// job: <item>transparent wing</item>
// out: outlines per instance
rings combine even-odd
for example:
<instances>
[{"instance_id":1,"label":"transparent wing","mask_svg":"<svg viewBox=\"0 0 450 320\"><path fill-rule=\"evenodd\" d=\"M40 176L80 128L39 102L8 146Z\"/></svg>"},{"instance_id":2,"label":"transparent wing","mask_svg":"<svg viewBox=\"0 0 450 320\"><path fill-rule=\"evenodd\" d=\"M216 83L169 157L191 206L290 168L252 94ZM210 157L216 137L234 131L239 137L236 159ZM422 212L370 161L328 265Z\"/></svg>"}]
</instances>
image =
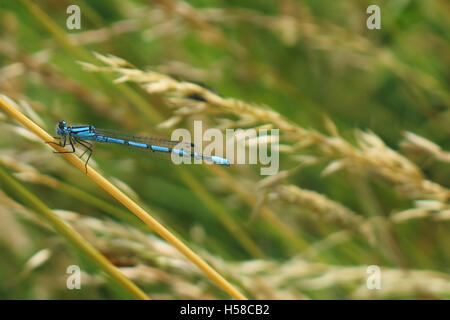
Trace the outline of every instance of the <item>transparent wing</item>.
<instances>
[{"instance_id":1,"label":"transparent wing","mask_svg":"<svg viewBox=\"0 0 450 320\"><path fill-rule=\"evenodd\" d=\"M139 136L118 132L112 130L96 129L97 135L110 137L118 139L122 139L124 140L137 142L164 147L181 149L189 152L193 152L194 148L194 144L189 142L171 140L159 137L147 137Z\"/></svg>"}]
</instances>

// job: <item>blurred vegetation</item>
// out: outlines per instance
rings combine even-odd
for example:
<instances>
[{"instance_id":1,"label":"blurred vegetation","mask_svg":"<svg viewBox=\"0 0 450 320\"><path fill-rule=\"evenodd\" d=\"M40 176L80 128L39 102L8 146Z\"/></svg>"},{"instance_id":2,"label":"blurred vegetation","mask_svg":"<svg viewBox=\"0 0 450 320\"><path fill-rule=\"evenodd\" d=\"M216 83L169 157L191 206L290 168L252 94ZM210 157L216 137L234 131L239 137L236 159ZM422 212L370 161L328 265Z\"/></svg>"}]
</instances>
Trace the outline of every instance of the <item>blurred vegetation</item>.
<instances>
[{"instance_id":1,"label":"blurred vegetation","mask_svg":"<svg viewBox=\"0 0 450 320\"><path fill-rule=\"evenodd\" d=\"M85 124L139 134L171 135L167 119L176 119L175 127L192 129L194 120L202 120L211 127L255 127L270 124L281 133L280 175L270 178L259 176L259 166L239 165L223 168L204 166L176 166L167 161L116 146L96 145L91 164L116 183L211 264L250 298L281 299L328 299L379 298L402 299L450 298L450 205L448 200L450 183L450 98L450 25L448 1L391 0L377 2L381 8L381 30L366 29L366 9L373 1L333 1L329 0L235 1L75 1L81 7L81 30L66 29L67 8L74 1L0 1L0 93L7 95L32 119L52 134L57 121L63 119L73 124ZM0 116L0 165L100 251L128 277L152 298L177 299L229 298L207 277L78 171L2 112ZM129 292L115 285L42 220L1 178L0 183L0 299L95 299L130 298ZM119 83L113 81L134 71L155 75L154 83L165 83L157 77L170 76L174 90L155 91L138 78ZM187 100L182 95L188 82L204 84L217 90L218 94L210 93L218 102ZM82 290L66 290L66 266L79 264L83 272ZM373 291L366 289L367 265L380 265L382 272L382 289ZM100 73L82 68L79 62L105 67ZM128 65L115 65L113 56L128 61ZM268 112L256 116L255 109Z\"/></svg>"}]
</instances>

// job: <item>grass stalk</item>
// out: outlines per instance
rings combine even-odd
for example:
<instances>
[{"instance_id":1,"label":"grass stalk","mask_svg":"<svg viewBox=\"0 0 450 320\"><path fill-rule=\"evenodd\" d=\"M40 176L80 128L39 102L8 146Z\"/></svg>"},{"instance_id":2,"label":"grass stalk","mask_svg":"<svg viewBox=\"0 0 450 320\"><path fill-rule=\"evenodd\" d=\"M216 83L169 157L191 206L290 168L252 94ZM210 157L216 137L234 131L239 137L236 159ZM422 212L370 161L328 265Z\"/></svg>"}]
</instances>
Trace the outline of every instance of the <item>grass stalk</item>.
<instances>
[{"instance_id":1,"label":"grass stalk","mask_svg":"<svg viewBox=\"0 0 450 320\"><path fill-rule=\"evenodd\" d=\"M50 32L58 43L70 54L77 60L92 61L92 57L84 48L76 46L57 24L38 6L29 0L20 0L42 25ZM213 198L209 197L205 203L215 214L228 230L234 230L232 234L236 235L237 239L249 254L256 258L262 257L263 253L257 246L250 237L246 236L241 227L231 219L224 218L223 210L217 202ZM153 124L163 121L161 114L138 93L126 84L117 82L116 86L139 111L140 113L144 115L147 121ZM195 183L195 179L188 173L184 171L184 182L188 185ZM205 200L206 190L200 186L195 190L200 199ZM158 99L154 95L150 95L150 100L156 103Z\"/></svg>"},{"instance_id":2,"label":"grass stalk","mask_svg":"<svg viewBox=\"0 0 450 320\"><path fill-rule=\"evenodd\" d=\"M84 48L73 43L71 39L67 35L38 5L28 0L21 0L21 1L35 18L50 32L55 39L65 50L67 52L75 58L74 60L83 60L92 61L92 55ZM122 94L138 108L142 115L146 117L150 121L162 121L161 117L155 109L139 94L134 90L128 86L123 84L115 86ZM114 92L110 86L106 87L110 92ZM102 84L105 85L104 78ZM98 81L100 79L94 79Z\"/></svg>"},{"instance_id":3,"label":"grass stalk","mask_svg":"<svg viewBox=\"0 0 450 320\"><path fill-rule=\"evenodd\" d=\"M76 231L59 218L55 213L11 176L0 166L0 178L8 186L10 190L14 192L38 214L44 217L56 231L59 234L64 237L67 241L71 243L97 265L116 282L133 296L138 299L145 300L149 300L150 299L144 292L125 276L112 264L93 246L88 242Z\"/></svg>"},{"instance_id":4,"label":"grass stalk","mask_svg":"<svg viewBox=\"0 0 450 320\"><path fill-rule=\"evenodd\" d=\"M195 192L195 193L209 209L215 212L219 220L231 234L233 234L240 243L253 257L258 258L264 258L264 253L243 230L230 216L224 208L218 203L214 199L201 185L197 180L191 179L191 175L184 170L178 167L176 167L181 178L188 187Z\"/></svg>"},{"instance_id":5,"label":"grass stalk","mask_svg":"<svg viewBox=\"0 0 450 320\"><path fill-rule=\"evenodd\" d=\"M196 265L213 281L233 298L242 300L247 298L240 292L181 241L131 199L96 171L89 166L86 175L117 200L122 204L163 238L170 243L176 248L192 262ZM12 106L0 96L0 107L11 116L28 129L35 134L45 142L54 142L54 138L19 111ZM80 160L77 156L71 153L60 153L63 157L83 172L85 172L85 167L84 162ZM67 151L67 149L58 146L54 144L48 144L54 149L59 152Z\"/></svg>"},{"instance_id":6,"label":"grass stalk","mask_svg":"<svg viewBox=\"0 0 450 320\"><path fill-rule=\"evenodd\" d=\"M260 208L260 212L267 224L273 227L277 234L283 241L291 253L296 253L307 248L309 244L300 234L282 221L279 218L272 210L264 206ZM212 173L221 178L228 187L236 194L251 208L255 208L257 200L243 187L229 174L219 167L209 167L209 169Z\"/></svg>"}]
</instances>

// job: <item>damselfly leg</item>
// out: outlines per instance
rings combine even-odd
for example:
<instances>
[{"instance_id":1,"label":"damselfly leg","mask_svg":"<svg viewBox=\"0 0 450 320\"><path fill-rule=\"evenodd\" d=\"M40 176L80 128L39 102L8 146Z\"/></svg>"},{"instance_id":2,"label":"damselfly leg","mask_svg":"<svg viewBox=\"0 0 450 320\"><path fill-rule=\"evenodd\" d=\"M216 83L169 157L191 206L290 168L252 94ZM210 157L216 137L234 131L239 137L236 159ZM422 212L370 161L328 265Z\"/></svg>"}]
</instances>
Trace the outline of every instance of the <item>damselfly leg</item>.
<instances>
[{"instance_id":1,"label":"damselfly leg","mask_svg":"<svg viewBox=\"0 0 450 320\"><path fill-rule=\"evenodd\" d=\"M58 146L63 148L68 144L71 146L72 150L70 151L54 151L54 153L75 153L76 149L74 144L79 144L85 148L85 150L80 156L81 159L85 153L89 152L88 158L87 159L85 163L85 170L87 174L87 165L91 156L93 151L92 148L92 144L86 141L76 137L72 137L71 135L68 135L63 137L54 137L55 139L60 140L59 143L51 141L47 142L46 143L58 145Z\"/></svg>"},{"instance_id":2,"label":"damselfly leg","mask_svg":"<svg viewBox=\"0 0 450 320\"><path fill-rule=\"evenodd\" d=\"M58 143L51 141L46 142L46 143L51 144L53 144L63 148L67 145L67 137L68 137L69 143L72 148L72 151L64 151L60 152L58 151L54 151L54 153L73 153L75 152L75 148L71 137L69 134L69 136L64 136L64 139ZM54 137L55 139L60 140L61 140L61 137Z\"/></svg>"},{"instance_id":3,"label":"damselfly leg","mask_svg":"<svg viewBox=\"0 0 450 320\"><path fill-rule=\"evenodd\" d=\"M91 156L93 151L92 148L92 144L86 141L79 138L74 137L75 142L81 145L85 148L85 150L80 156L81 159L85 153L88 152L89 152L89 154L85 163L85 169L87 174L87 165Z\"/></svg>"}]
</instances>

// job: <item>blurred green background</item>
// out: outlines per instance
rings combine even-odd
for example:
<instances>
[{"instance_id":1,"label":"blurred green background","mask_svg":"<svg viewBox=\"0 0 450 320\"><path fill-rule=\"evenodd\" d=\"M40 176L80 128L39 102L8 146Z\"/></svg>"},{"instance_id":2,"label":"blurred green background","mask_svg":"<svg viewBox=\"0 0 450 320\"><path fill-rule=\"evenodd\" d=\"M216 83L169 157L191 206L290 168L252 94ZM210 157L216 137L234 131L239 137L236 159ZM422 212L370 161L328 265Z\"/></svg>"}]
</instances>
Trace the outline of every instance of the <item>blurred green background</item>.
<instances>
[{"instance_id":1,"label":"blurred green background","mask_svg":"<svg viewBox=\"0 0 450 320\"><path fill-rule=\"evenodd\" d=\"M157 95L152 95L134 83L114 84L114 75L85 72L76 61L83 61L101 65L91 52L120 57L142 70L150 69L183 80L203 83L216 89L221 96L267 106L304 128L325 132L324 115L333 121L344 139L354 144L354 129L373 131L390 147L412 160L423 172L424 178L448 188L450 179L449 161L436 159L428 154L402 147L405 132L410 131L435 143L445 150L450 148L450 94L449 2L444 0L430 1L399 0L381 1L284 0L280 1L16 1L0 0L0 92L14 100L53 134L56 122L62 119L74 124L92 124L98 127L136 133L157 133L165 137L171 132L157 129L157 124L173 115ZM257 185L261 177L257 166L231 166L225 173L252 198L251 205L219 174L200 166L175 167L162 159L148 159L144 153L124 151L120 146L101 146L95 148L93 163L203 256L251 298L338 299L363 298L450 298L449 261L449 218L434 220L430 217L381 226L388 240L374 245L362 236L352 234L345 240L321 249L311 257L302 255L319 242L345 229L320 217L311 218L317 209L272 202ZM21 171L5 164L7 158L76 189L46 185L40 177L35 184L19 174L17 178L50 208L77 212L75 227L115 264L128 270L131 279L153 298L224 298L228 297L193 267L183 268L184 259L153 245L145 246L142 239L151 232L81 173L17 127L6 114L1 120L0 152L7 172L16 173ZM21 201L3 183L0 204L0 299L94 299L129 298L128 293L105 281L97 269L78 255L62 238L34 220L32 210L20 206ZM283 182L320 193L365 218L383 217L412 208L421 197L403 197L392 182L370 173L348 170L321 177L326 162L319 162L294 172ZM350 275L359 267L373 264L400 272L387 281L385 291L360 293L367 274ZM88 274L82 290L67 290L64 284L66 267L76 263ZM81 30L66 29L67 7L75 3L81 8ZM377 3L381 9L381 30L368 30L366 7ZM199 113L183 120L177 127L191 128L194 119L208 120L212 116ZM297 166L294 158L280 154L280 170L288 170ZM257 212L258 202L272 212L277 221L265 219ZM328 275L333 279L324 286L307 284L309 280ZM30 257L41 250L47 250L39 263L30 264ZM399 270L411 270L414 277L409 280ZM442 212L450 210L448 200L443 200ZM288 227L295 240L286 236L284 227ZM275 275L286 276L284 281L275 281ZM142 265L149 268L138 273L136 267ZM103 222L107 225L99 231L95 226Z\"/></svg>"}]
</instances>

